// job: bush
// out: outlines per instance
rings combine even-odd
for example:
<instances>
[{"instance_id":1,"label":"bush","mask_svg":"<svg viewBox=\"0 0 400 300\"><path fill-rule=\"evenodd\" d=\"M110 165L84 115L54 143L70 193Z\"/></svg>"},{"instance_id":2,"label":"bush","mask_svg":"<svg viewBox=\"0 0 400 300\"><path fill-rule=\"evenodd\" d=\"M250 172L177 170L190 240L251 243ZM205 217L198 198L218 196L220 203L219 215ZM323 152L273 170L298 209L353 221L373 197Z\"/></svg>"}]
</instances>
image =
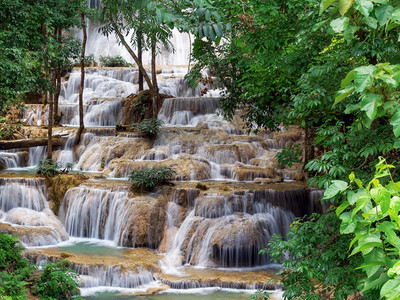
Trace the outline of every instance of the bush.
<instances>
[{"instance_id":1,"label":"bush","mask_svg":"<svg viewBox=\"0 0 400 300\"><path fill-rule=\"evenodd\" d=\"M160 127L162 126L162 121L159 120L154 118L149 118L151 119L144 119L142 122L138 123L134 123L130 125L135 126L136 126L141 133L148 137L153 137L157 135L160 131Z\"/></svg>"},{"instance_id":2,"label":"bush","mask_svg":"<svg viewBox=\"0 0 400 300\"><path fill-rule=\"evenodd\" d=\"M87 67L97 66L97 62L95 60L94 54L91 54L84 57L84 66ZM80 67L80 63L81 57L80 57L74 61L73 64L74 67Z\"/></svg>"},{"instance_id":3,"label":"bush","mask_svg":"<svg viewBox=\"0 0 400 300\"><path fill-rule=\"evenodd\" d=\"M170 167L159 167L145 168L132 171L131 175L129 176L129 180L133 181L134 185L138 188L142 189L151 190L157 186L165 183L172 178L172 176L176 174L174 170Z\"/></svg>"},{"instance_id":4,"label":"bush","mask_svg":"<svg viewBox=\"0 0 400 300\"><path fill-rule=\"evenodd\" d=\"M42 298L59 299L70 299L75 296L80 295L80 291L77 282L78 276L75 272L70 269L70 262L64 260L54 263L50 263L46 265L42 274L40 278L36 280L33 290L34 294Z\"/></svg>"},{"instance_id":5,"label":"bush","mask_svg":"<svg viewBox=\"0 0 400 300\"><path fill-rule=\"evenodd\" d=\"M24 268L28 265L28 261L21 256L21 251L25 248L21 244L17 238L4 233L0 233L0 271L5 271L11 273L17 270L17 269Z\"/></svg>"},{"instance_id":6,"label":"bush","mask_svg":"<svg viewBox=\"0 0 400 300\"><path fill-rule=\"evenodd\" d=\"M0 299L26 299L27 289L29 283L33 283L32 292L41 297L47 299L69 299L80 294L77 282L77 274L72 271L69 267L69 262L63 261L53 264L48 264L45 268L40 278L33 282L33 281L32 277L35 266L26 259L22 257L21 252L24 248L16 237L4 233L0 233Z\"/></svg>"},{"instance_id":7,"label":"bush","mask_svg":"<svg viewBox=\"0 0 400 300\"><path fill-rule=\"evenodd\" d=\"M91 55L85 56L84 61L84 63L85 67L96 66L97 64L97 62L95 60L94 54L89 54Z\"/></svg>"},{"instance_id":8,"label":"bush","mask_svg":"<svg viewBox=\"0 0 400 300\"><path fill-rule=\"evenodd\" d=\"M122 56L100 56L100 65L103 67L128 67L132 65L126 61Z\"/></svg>"},{"instance_id":9,"label":"bush","mask_svg":"<svg viewBox=\"0 0 400 300\"><path fill-rule=\"evenodd\" d=\"M53 177L58 174L60 173L60 167L61 167L59 163L54 161L50 159L46 159L39 162L37 167L36 169L36 173L42 175L46 177Z\"/></svg>"}]
</instances>

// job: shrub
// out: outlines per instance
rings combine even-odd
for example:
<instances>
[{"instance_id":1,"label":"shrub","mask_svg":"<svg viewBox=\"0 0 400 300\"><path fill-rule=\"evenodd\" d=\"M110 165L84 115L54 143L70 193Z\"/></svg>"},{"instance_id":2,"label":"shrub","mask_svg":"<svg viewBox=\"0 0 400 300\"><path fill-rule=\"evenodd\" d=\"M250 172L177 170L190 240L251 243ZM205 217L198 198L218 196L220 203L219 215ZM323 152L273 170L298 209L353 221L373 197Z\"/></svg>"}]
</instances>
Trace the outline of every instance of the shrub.
<instances>
[{"instance_id":1,"label":"shrub","mask_svg":"<svg viewBox=\"0 0 400 300\"><path fill-rule=\"evenodd\" d=\"M35 267L22 257L21 252L24 248L16 237L4 233L0 233L0 299L25 299L27 291L25 287L28 283L27 280L32 274Z\"/></svg>"},{"instance_id":2,"label":"shrub","mask_svg":"<svg viewBox=\"0 0 400 300\"><path fill-rule=\"evenodd\" d=\"M165 183L172 178L172 176L176 174L174 170L170 167L159 167L145 168L132 171L131 175L129 176L129 180L133 181L134 185L138 188L142 189L151 190L157 186Z\"/></svg>"},{"instance_id":3,"label":"shrub","mask_svg":"<svg viewBox=\"0 0 400 300\"><path fill-rule=\"evenodd\" d=\"M46 265L42 274L40 278L36 280L33 290L34 294L42 298L59 299L70 299L75 296L80 295L80 291L77 282L78 276L75 272L70 269L70 262L64 260L54 263L50 263Z\"/></svg>"},{"instance_id":4,"label":"shrub","mask_svg":"<svg viewBox=\"0 0 400 300\"><path fill-rule=\"evenodd\" d=\"M74 296L78 296L80 293L77 282L77 274L72 271L69 267L70 263L64 260L57 263L47 265L44 270L40 278L34 281L32 277L35 266L26 259L22 257L21 252L24 248L16 237L4 233L0 233L0 299L26 299L27 288L33 281L32 292L41 297L47 299L70 299Z\"/></svg>"},{"instance_id":5,"label":"shrub","mask_svg":"<svg viewBox=\"0 0 400 300\"><path fill-rule=\"evenodd\" d=\"M138 123L133 123L132 126L136 126L141 133L148 137L153 137L157 135L160 131L160 127L162 126L162 121L159 120L154 118L149 118L151 119L144 119L142 122Z\"/></svg>"},{"instance_id":6,"label":"shrub","mask_svg":"<svg viewBox=\"0 0 400 300\"><path fill-rule=\"evenodd\" d=\"M94 54L92 54L85 56L84 61L84 63L85 67L96 66L97 64L95 60Z\"/></svg>"},{"instance_id":7,"label":"shrub","mask_svg":"<svg viewBox=\"0 0 400 300\"><path fill-rule=\"evenodd\" d=\"M5 271L9 273L13 272L20 268L24 268L28 265L28 261L21 256L21 252L24 248L19 241L18 238L4 233L0 233L0 271Z\"/></svg>"},{"instance_id":8,"label":"shrub","mask_svg":"<svg viewBox=\"0 0 400 300\"><path fill-rule=\"evenodd\" d=\"M128 67L132 65L126 61L122 56L100 56L100 65L103 67Z\"/></svg>"},{"instance_id":9,"label":"shrub","mask_svg":"<svg viewBox=\"0 0 400 300\"><path fill-rule=\"evenodd\" d=\"M60 167L61 167L59 163L54 161L50 159L47 159L40 161L36 169L36 173L42 175L46 177L53 177L58 174L60 173Z\"/></svg>"}]
</instances>

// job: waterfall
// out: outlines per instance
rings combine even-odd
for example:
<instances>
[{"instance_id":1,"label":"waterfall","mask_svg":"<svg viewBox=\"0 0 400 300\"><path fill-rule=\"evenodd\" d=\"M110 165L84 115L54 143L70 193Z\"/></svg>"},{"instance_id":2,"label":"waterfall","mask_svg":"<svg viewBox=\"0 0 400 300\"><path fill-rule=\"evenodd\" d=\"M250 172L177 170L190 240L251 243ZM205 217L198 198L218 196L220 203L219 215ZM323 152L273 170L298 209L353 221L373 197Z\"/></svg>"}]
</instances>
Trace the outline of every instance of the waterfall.
<instances>
[{"instance_id":1,"label":"waterfall","mask_svg":"<svg viewBox=\"0 0 400 300\"><path fill-rule=\"evenodd\" d=\"M14 208L22 207L37 211L41 211L48 207L47 200L47 189L44 180L36 179L8 178L0 178L0 208L3 212L7 212Z\"/></svg>"},{"instance_id":2,"label":"waterfall","mask_svg":"<svg viewBox=\"0 0 400 300\"><path fill-rule=\"evenodd\" d=\"M71 236L110 240L114 241L115 245L132 247L143 246L150 248L154 248L158 247L161 237L161 230L164 220L160 218L160 214L163 208L154 203L154 199L147 197L143 197L129 198L127 188L110 189L87 186L81 186L67 191L60 209L60 217L67 231ZM156 223L160 223L158 227Z\"/></svg>"},{"instance_id":3,"label":"waterfall","mask_svg":"<svg viewBox=\"0 0 400 300\"><path fill-rule=\"evenodd\" d=\"M170 98L165 100L163 105L159 113L158 118L162 121L168 126L197 126L198 123L202 121L211 121L210 119L215 117L216 109L217 111L218 99L216 98Z\"/></svg>"},{"instance_id":4,"label":"waterfall","mask_svg":"<svg viewBox=\"0 0 400 300\"><path fill-rule=\"evenodd\" d=\"M249 267L268 264L268 256L261 256L257 253L265 247L273 234L279 234L285 236L295 216L291 211L283 208L289 208L292 204L305 198L305 190L283 191L263 190L265 191L246 191L225 196L217 194L207 194L199 196L188 194L187 201L191 203L188 207L188 211L184 220L180 221L179 217L184 209L178 202L182 197L178 190L173 196L168 204L167 215L167 228L166 247L167 253L161 265L164 272L171 274L179 274L179 267L186 263L204 267Z\"/></svg>"},{"instance_id":5,"label":"waterfall","mask_svg":"<svg viewBox=\"0 0 400 300\"><path fill-rule=\"evenodd\" d=\"M28 165L29 167L33 167L37 166L40 161L45 159L47 155L47 146L40 146L36 147L33 147L29 148L29 158Z\"/></svg>"},{"instance_id":6,"label":"waterfall","mask_svg":"<svg viewBox=\"0 0 400 300\"><path fill-rule=\"evenodd\" d=\"M75 144L75 135L71 135L73 136L69 136L65 144L61 150L55 152L54 155L55 159L60 165L60 166L65 168L67 164L74 164L74 154L73 152Z\"/></svg>"},{"instance_id":7,"label":"waterfall","mask_svg":"<svg viewBox=\"0 0 400 300\"><path fill-rule=\"evenodd\" d=\"M25 155L27 153L21 150L7 150L5 151L0 151L0 163L4 164L4 165L6 169L23 167L25 164Z\"/></svg>"},{"instance_id":8,"label":"waterfall","mask_svg":"<svg viewBox=\"0 0 400 300\"><path fill-rule=\"evenodd\" d=\"M47 189L44 180L36 179L14 178L0 178L0 231L11 234L18 235L20 240L26 245L31 246L40 246L56 244L69 238L60 222L49 208L47 201Z\"/></svg>"}]
</instances>

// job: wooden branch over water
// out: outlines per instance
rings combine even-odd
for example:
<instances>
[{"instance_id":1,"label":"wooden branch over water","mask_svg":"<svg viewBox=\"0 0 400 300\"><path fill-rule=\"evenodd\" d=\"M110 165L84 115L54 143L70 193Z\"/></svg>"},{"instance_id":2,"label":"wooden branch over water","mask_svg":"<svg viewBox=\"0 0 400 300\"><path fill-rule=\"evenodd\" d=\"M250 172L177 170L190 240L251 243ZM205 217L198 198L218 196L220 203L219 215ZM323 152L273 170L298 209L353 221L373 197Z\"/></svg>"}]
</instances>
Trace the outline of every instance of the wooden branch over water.
<instances>
[{"instance_id":1,"label":"wooden branch over water","mask_svg":"<svg viewBox=\"0 0 400 300\"><path fill-rule=\"evenodd\" d=\"M5 140L0 141L0 150L6 150L20 148L27 148L41 146L47 146L48 140L48 138L36 138L34 139L10 140L4 141ZM65 141L66 140L60 137L54 137L53 135L52 140L53 146L62 146Z\"/></svg>"}]
</instances>

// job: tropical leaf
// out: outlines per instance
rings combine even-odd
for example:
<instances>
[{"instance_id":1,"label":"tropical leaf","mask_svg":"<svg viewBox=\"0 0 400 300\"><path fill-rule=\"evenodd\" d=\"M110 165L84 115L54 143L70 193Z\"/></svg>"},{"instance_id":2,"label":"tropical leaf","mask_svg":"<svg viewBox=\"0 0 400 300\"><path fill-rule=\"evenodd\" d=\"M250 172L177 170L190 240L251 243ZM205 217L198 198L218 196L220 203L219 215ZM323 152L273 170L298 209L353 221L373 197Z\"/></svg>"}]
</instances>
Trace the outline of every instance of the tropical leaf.
<instances>
[{"instance_id":1,"label":"tropical leaf","mask_svg":"<svg viewBox=\"0 0 400 300\"><path fill-rule=\"evenodd\" d=\"M383 96L378 94L374 94L370 93L372 94L367 94L363 99L361 103L361 110L366 112L367 116L372 120L374 119L377 113L377 108L383 104L382 100Z\"/></svg>"},{"instance_id":2,"label":"tropical leaf","mask_svg":"<svg viewBox=\"0 0 400 300\"><path fill-rule=\"evenodd\" d=\"M343 16L350 8L353 5L354 1L355 0L339 0L338 7L339 9L339 13Z\"/></svg>"},{"instance_id":3,"label":"tropical leaf","mask_svg":"<svg viewBox=\"0 0 400 300\"><path fill-rule=\"evenodd\" d=\"M372 85L374 78L374 71L376 70L376 66L362 66L364 67L359 67L355 69L356 72L354 80L356 87L356 92L363 92L366 88L367 87Z\"/></svg>"}]
</instances>

